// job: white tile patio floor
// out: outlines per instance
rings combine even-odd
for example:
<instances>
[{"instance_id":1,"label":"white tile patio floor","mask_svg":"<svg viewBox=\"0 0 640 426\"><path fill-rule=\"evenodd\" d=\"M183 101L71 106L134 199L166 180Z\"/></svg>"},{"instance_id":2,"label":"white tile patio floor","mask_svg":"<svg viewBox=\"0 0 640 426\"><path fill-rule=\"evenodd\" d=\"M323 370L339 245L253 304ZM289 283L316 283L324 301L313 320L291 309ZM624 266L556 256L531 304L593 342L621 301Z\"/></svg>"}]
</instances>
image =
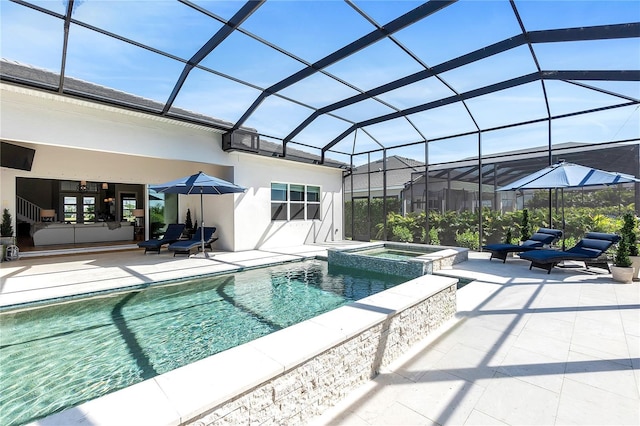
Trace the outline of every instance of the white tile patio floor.
<instances>
[{"instance_id":1,"label":"white tile patio floor","mask_svg":"<svg viewBox=\"0 0 640 426\"><path fill-rule=\"evenodd\" d=\"M487 260L485 253L471 253L469 261L455 266L447 274L477 280L458 291L458 317L370 381L320 417L308 420L311 425L361 425L506 424L513 425L588 424L599 425L640 424L640 283L626 284L613 283L609 274L590 274L574 269L554 269L550 275L541 270L528 271L528 262L510 258L506 264ZM314 245L267 251L219 253L209 258L174 258L168 253L142 255L141 251L124 251L27 258L0 264L0 306L59 296L221 271L240 265L249 266L326 253L326 246Z\"/></svg>"}]
</instances>

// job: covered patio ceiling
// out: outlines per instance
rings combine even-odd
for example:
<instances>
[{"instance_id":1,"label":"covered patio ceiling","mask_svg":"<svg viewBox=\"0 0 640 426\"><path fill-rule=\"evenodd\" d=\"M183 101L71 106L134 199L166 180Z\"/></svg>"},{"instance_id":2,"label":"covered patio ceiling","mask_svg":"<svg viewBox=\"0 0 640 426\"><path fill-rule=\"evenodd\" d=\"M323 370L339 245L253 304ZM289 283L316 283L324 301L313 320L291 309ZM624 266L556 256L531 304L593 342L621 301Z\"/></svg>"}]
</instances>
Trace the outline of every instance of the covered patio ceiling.
<instances>
[{"instance_id":1,"label":"covered patio ceiling","mask_svg":"<svg viewBox=\"0 0 640 426\"><path fill-rule=\"evenodd\" d=\"M257 134L266 145L279 144L278 155L287 156L287 148L348 164L352 155L391 150L413 158L424 159L424 143L443 142L459 159L479 154L460 150L460 146L476 146L482 134L482 155L570 142L595 143L618 141L638 143L640 134L640 9L634 1L532 1L528 0L476 1L248 1L92 1L2 0L2 81L206 125L225 131L229 149L259 149L257 142L244 143L247 134ZM38 78L41 72L24 73L25 65L57 78Z\"/></svg>"}]
</instances>

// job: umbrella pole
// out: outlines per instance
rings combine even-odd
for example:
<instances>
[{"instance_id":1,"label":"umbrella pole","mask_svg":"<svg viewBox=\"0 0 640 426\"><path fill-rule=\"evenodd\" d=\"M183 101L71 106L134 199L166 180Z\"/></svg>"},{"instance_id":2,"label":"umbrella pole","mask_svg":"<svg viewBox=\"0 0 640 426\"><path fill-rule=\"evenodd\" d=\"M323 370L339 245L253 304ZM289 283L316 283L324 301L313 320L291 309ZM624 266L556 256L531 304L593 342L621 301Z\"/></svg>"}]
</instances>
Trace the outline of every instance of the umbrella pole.
<instances>
[{"instance_id":1,"label":"umbrella pole","mask_svg":"<svg viewBox=\"0 0 640 426\"><path fill-rule=\"evenodd\" d=\"M561 189L561 193L562 213L562 230L563 234L562 247L562 251L565 251L565 218L564 199L564 192L562 187Z\"/></svg>"},{"instance_id":2,"label":"umbrella pole","mask_svg":"<svg viewBox=\"0 0 640 426\"><path fill-rule=\"evenodd\" d=\"M205 256L205 252L204 231L204 224L205 226L204 219L203 198L203 190L201 187L201 228L200 226L201 232L201 248L203 255L204 256Z\"/></svg>"}]
</instances>

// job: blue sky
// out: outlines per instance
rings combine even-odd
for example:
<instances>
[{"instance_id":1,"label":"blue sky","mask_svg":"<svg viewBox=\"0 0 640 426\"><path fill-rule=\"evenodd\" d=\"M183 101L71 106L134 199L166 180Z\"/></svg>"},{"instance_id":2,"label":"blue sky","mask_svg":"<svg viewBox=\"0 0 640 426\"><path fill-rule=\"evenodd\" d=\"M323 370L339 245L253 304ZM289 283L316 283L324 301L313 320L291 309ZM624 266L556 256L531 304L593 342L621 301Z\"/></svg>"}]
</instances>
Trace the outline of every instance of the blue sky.
<instances>
[{"instance_id":1,"label":"blue sky","mask_svg":"<svg viewBox=\"0 0 640 426\"><path fill-rule=\"evenodd\" d=\"M214 73L194 68L173 105L235 123L264 89L373 30L374 26L344 1L289 1L269 0L240 26L245 33L235 32L200 63ZM420 58L417 62L390 40L383 40L328 67L323 71L355 87L351 87L320 72L267 98L245 124L268 136L283 138L316 109L415 72L420 71L520 33L520 28L508 0L462 0L394 34L395 40ZM73 18L185 60L191 57L223 24L201 12L176 1L86 1L76 2ZM70 33L65 74L165 103L185 64L181 62L73 24ZM1 0L1 57L50 70L59 71L62 46L62 20ZM464 105L458 103L381 124L370 126L346 137L334 149L345 152L359 151L390 147L477 129ZM321 116L293 140L320 148L356 122L453 95L452 89L433 77L408 86L333 112L340 117ZM640 21L638 1L515 1L527 31L634 22ZM640 70L640 40L620 40L535 44L534 49L542 70ZM547 116L540 82L535 82L469 100L466 104L481 130ZM557 121L552 126L552 143L577 142L602 142L640 137L640 114L636 105ZM440 75L458 94L537 70L527 46L522 46ZM553 116L620 103L620 99L565 82L551 81L545 83ZM515 129L483 133L483 154L546 145L548 138L546 122ZM356 1L352 2L381 26L421 4L413 1ZM449 161L477 154L477 135L431 144L431 161ZM200 8L227 20L245 3L237 1L193 1ZM585 82L587 84L640 99L640 83ZM63 15L66 2L59 0L33 1L36 5ZM393 151L406 156L423 155L423 146ZM257 38L281 47L287 55L259 42ZM345 156L328 154L344 162Z\"/></svg>"}]
</instances>

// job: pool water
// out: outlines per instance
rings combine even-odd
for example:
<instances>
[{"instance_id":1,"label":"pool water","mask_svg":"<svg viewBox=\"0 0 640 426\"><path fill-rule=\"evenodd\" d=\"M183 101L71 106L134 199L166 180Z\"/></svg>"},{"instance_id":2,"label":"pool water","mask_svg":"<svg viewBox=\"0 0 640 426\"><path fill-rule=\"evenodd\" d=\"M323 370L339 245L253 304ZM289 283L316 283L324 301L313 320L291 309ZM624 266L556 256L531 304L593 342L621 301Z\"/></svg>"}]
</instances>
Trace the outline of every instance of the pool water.
<instances>
[{"instance_id":1,"label":"pool water","mask_svg":"<svg viewBox=\"0 0 640 426\"><path fill-rule=\"evenodd\" d=\"M430 253L435 252L435 250L418 252L418 251L399 250L395 249L382 248L380 249L369 250L357 252L357 254L382 258L394 260L406 260L420 256Z\"/></svg>"},{"instance_id":2,"label":"pool water","mask_svg":"<svg viewBox=\"0 0 640 426\"><path fill-rule=\"evenodd\" d=\"M458 280L457 285L457 289L460 289L469 284L475 281L475 279L460 277L444 273L440 272L434 272L433 275L443 276L446 277L455 278Z\"/></svg>"},{"instance_id":3,"label":"pool water","mask_svg":"<svg viewBox=\"0 0 640 426\"><path fill-rule=\"evenodd\" d=\"M374 274L364 271L329 268L325 261L311 260L201 279L150 287L146 289L20 311L0 313L0 424L4 426L23 424L90 400L242 344L351 302L392 287L406 280L400 277Z\"/></svg>"}]
</instances>

